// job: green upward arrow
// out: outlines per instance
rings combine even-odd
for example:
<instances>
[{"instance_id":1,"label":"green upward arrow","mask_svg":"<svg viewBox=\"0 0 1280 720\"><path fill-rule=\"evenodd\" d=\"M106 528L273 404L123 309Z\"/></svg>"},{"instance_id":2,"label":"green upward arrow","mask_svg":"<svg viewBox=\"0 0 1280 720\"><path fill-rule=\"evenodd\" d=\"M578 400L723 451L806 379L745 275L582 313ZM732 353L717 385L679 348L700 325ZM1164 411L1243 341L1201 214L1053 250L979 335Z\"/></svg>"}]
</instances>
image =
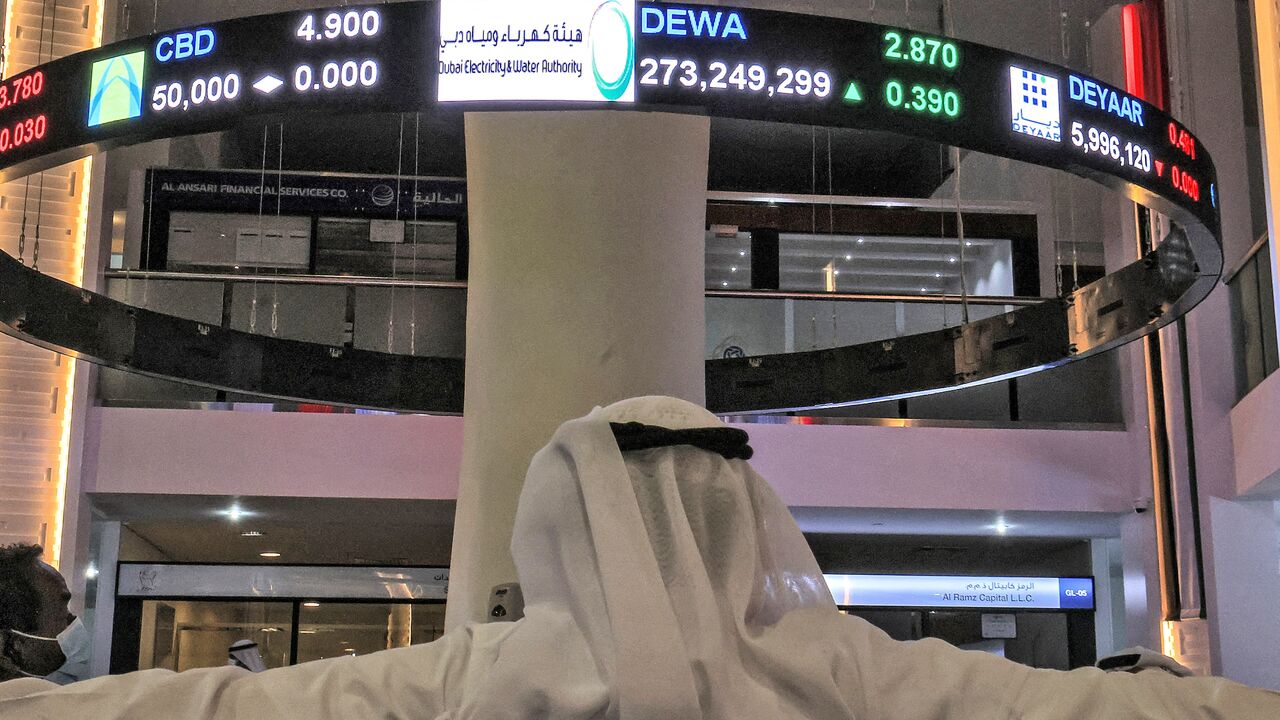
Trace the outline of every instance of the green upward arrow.
<instances>
[{"instance_id":1,"label":"green upward arrow","mask_svg":"<svg viewBox=\"0 0 1280 720\"><path fill-rule=\"evenodd\" d=\"M846 102L853 103L857 103L862 102L863 98L856 82L850 82L843 98Z\"/></svg>"}]
</instances>

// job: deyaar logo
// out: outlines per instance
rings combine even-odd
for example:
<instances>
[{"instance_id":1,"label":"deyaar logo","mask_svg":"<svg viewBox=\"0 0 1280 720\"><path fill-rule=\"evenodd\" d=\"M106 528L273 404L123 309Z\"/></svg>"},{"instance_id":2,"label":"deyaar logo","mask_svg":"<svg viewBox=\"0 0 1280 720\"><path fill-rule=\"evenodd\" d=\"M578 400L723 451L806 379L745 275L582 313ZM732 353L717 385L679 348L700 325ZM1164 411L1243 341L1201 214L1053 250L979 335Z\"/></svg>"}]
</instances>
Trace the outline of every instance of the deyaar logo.
<instances>
[{"instance_id":1,"label":"deyaar logo","mask_svg":"<svg viewBox=\"0 0 1280 720\"><path fill-rule=\"evenodd\" d=\"M142 113L145 51L138 51L95 62L92 66L89 100L88 126L92 127L112 122L140 117Z\"/></svg>"},{"instance_id":2,"label":"deyaar logo","mask_svg":"<svg viewBox=\"0 0 1280 720\"><path fill-rule=\"evenodd\" d=\"M611 101L631 99L633 73L634 69L635 41L632 28L633 8L626 8L617 0L606 0L595 9L589 28L588 43L593 74L598 89L604 99Z\"/></svg>"},{"instance_id":3,"label":"deyaar logo","mask_svg":"<svg viewBox=\"0 0 1280 720\"><path fill-rule=\"evenodd\" d=\"M1016 132L1057 143L1062 140L1059 80L1053 76L1034 72L1015 66L1010 66L1010 76L1012 129Z\"/></svg>"}]
</instances>

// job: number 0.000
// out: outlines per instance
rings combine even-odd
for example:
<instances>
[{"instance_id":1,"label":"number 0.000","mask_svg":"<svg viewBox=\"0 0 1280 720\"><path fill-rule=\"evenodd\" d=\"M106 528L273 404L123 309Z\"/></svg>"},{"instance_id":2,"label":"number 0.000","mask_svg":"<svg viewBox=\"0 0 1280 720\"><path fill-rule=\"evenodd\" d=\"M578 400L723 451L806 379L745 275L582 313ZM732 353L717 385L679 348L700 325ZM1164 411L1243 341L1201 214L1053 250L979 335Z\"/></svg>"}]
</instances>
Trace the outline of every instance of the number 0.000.
<instances>
[{"instance_id":1,"label":"number 0.000","mask_svg":"<svg viewBox=\"0 0 1280 720\"><path fill-rule=\"evenodd\" d=\"M371 87L377 83L379 71L376 61L368 60L360 62L350 60L339 62L328 62L321 67L319 82L317 83L314 71L310 65L299 65L294 72L294 86L298 93L321 89L334 89L340 87L348 88L358 86Z\"/></svg>"}]
</instances>

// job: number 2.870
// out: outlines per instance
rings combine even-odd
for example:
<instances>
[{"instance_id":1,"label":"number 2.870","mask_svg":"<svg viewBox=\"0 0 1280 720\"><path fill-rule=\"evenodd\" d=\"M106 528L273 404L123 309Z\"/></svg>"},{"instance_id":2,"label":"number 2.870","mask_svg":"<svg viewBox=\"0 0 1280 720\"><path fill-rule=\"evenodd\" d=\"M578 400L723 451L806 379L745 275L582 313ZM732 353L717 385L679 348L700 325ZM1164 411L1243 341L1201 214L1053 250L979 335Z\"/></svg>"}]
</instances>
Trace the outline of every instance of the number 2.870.
<instances>
[{"instance_id":1,"label":"number 2.870","mask_svg":"<svg viewBox=\"0 0 1280 720\"><path fill-rule=\"evenodd\" d=\"M883 35L885 45L882 56L891 61L899 61L931 66L941 66L949 70L955 70L959 64L959 48L954 42L946 41L935 38L912 35L905 37L899 32L890 30Z\"/></svg>"}]
</instances>

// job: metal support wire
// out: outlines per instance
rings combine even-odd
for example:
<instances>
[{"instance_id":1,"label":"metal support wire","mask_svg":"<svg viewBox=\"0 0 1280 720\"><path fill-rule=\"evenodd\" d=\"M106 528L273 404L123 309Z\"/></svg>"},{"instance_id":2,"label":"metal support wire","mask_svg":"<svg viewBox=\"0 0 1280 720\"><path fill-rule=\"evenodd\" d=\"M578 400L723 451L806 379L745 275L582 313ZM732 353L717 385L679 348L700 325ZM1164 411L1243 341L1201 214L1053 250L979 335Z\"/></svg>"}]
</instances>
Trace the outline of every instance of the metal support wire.
<instances>
[{"instance_id":1,"label":"metal support wire","mask_svg":"<svg viewBox=\"0 0 1280 720\"><path fill-rule=\"evenodd\" d=\"M411 199L413 216L412 239L412 273L415 280L419 277L418 255L419 203L419 189L420 113L415 113L414 138L414 171L413 194ZM410 307L409 354L416 355L416 309L418 297L418 291L410 290L411 303Z\"/></svg>"},{"instance_id":2,"label":"metal support wire","mask_svg":"<svg viewBox=\"0 0 1280 720\"><path fill-rule=\"evenodd\" d=\"M276 225L280 228L280 222L283 191L283 142L284 126L282 121L278 126L279 138L276 194L277 192ZM279 283L272 281L271 331L272 336L277 336L279 329L279 300L278 293ZM273 279L279 275L279 263L273 265Z\"/></svg>"},{"instance_id":3,"label":"metal support wire","mask_svg":"<svg viewBox=\"0 0 1280 720\"><path fill-rule=\"evenodd\" d=\"M966 246L960 187L961 177L961 163L960 150L957 146L951 149L954 162L953 179L953 193L955 205L957 236L959 250L960 280L962 315L962 322L966 324L970 322L965 252Z\"/></svg>"},{"instance_id":4,"label":"metal support wire","mask_svg":"<svg viewBox=\"0 0 1280 720\"><path fill-rule=\"evenodd\" d=\"M39 187L37 205L37 212L32 260L32 269L39 271L39 261L45 173L41 171L39 175ZM48 2L42 0L41 19L38 42L37 65L43 63L45 58L44 48ZM49 55L52 56L53 48L53 32L49 32ZM25 235L26 213L26 199L24 195L24 212L23 231ZM25 244L21 239L19 244Z\"/></svg>"},{"instance_id":5,"label":"metal support wire","mask_svg":"<svg viewBox=\"0 0 1280 720\"><path fill-rule=\"evenodd\" d=\"M259 267L263 249L263 237L264 233L263 218L265 195L265 183L267 148L269 126L264 126L262 146L260 172L258 220L257 237L257 255L254 259L254 266L249 324L249 333L255 333L257 324L257 313L259 296L258 291Z\"/></svg>"},{"instance_id":6,"label":"metal support wire","mask_svg":"<svg viewBox=\"0 0 1280 720\"><path fill-rule=\"evenodd\" d=\"M398 224L400 218L401 194L401 187L403 167L404 131L404 113L399 114L399 132L396 177L396 184L394 217ZM394 283L391 288L388 318L386 351L390 353L394 352L394 346L395 293L396 289ZM391 247L392 255L392 279L396 280L398 276L398 254L396 245L394 242Z\"/></svg>"}]
</instances>

